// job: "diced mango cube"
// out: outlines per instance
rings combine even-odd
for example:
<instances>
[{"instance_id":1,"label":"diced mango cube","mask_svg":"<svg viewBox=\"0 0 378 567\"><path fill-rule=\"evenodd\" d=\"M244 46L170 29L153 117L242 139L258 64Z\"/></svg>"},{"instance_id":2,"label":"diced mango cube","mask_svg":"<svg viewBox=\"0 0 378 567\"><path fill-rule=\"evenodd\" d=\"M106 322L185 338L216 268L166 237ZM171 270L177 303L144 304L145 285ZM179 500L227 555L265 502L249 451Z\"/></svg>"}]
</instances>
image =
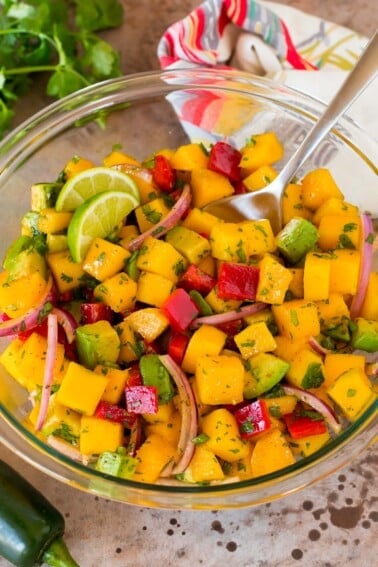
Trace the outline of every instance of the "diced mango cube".
<instances>
[{"instance_id":1,"label":"diced mango cube","mask_svg":"<svg viewBox=\"0 0 378 567\"><path fill-rule=\"evenodd\" d=\"M143 337L148 342L152 342L166 330L169 324L169 320L162 310L158 308L153 307L149 308L142 308L131 313L127 318L127 319L134 331Z\"/></svg>"},{"instance_id":2,"label":"diced mango cube","mask_svg":"<svg viewBox=\"0 0 378 567\"><path fill-rule=\"evenodd\" d=\"M262 166L271 164L282 159L285 150L274 131L264 133L253 135L250 141L242 150L242 157L240 163L243 173L247 174L254 171Z\"/></svg>"},{"instance_id":3,"label":"diced mango cube","mask_svg":"<svg viewBox=\"0 0 378 567\"><path fill-rule=\"evenodd\" d=\"M137 337L133 329L127 319L118 324L117 324L115 328L119 337L120 341L120 350L118 360L119 363L129 363L134 361L138 359L141 354L143 354L143 348L140 347L140 342Z\"/></svg>"},{"instance_id":4,"label":"diced mango cube","mask_svg":"<svg viewBox=\"0 0 378 567\"><path fill-rule=\"evenodd\" d=\"M201 357L206 355L213 356L219 355L224 346L227 336L227 334L213 326L204 324L195 331L191 337L186 350L182 364L183 370L191 374L194 374L196 370L197 360Z\"/></svg>"},{"instance_id":5,"label":"diced mango cube","mask_svg":"<svg viewBox=\"0 0 378 567\"><path fill-rule=\"evenodd\" d=\"M331 352L326 354L324 361L324 366L323 371L325 380L324 384L327 388L332 385L338 377L346 371L356 367L364 373L366 361L364 355L349 353L335 353Z\"/></svg>"},{"instance_id":6,"label":"diced mango cube","mask_svg":"<svg viewBox=\"0 0 378 567\"><path fill-rule=\"evenodd\" d=\"M135 209L135 213L138 226L141 233L145 232L151 228L159 222L168 214L170 209L166 204L163 198L158 197L146 203L141 205Z\"/></svg>"},{"instance_id":7,"label":"diced mango cube","mask_svg":"<svg viewBox=\"0 0 378 567\"><path fill-rule=\"evenodd\" d=\"M170 243L181 255L185 257L188 262L192 264L198 265L202 259L210 253L210 244L208 240L194 231L182 226L176 226L170 229L166 235L166 242Z\"/></svg>"},{"instance_id":8,"label":"diced mango cube","mask_svg":"<svg viewBox=\"0 0 378 567\"><path fill-rule=\"evenodd\" d=\"M124 249L123 247L101 238L95 238L90 247L84 259L83 265L83 269L97 280L103 281L115 275L119 272L124 269L126 260L131 256L130 252Z\"/></svg>"},{"instance_id":9,"label":"diced mango cube","mask_svg":"<svg viewBox=\"0 0 378 567\"><path fill-rule=\"evenodd\" d=\"M118 404L122 397L127 380L129 371L127 370L121 370L121 369L103 365L97 365L94 370L95 372L104 376L107 378L107 383L101 399L112 404Z\"/></svg>"},{"instance_id":10,"label":"diced mango cube","mask_svg":"<svg viewBox=\"0 0 378 567\"><path fill-rule=\"evenodd\" d=\"M231 412L224 408L220 408L214 410L202 418L202 430L209 438L206 442L206 447L220 458L228 462L234 462L244 457L248 454L249 450L248 444L241 439L238 426L235 417Z\"/></svg>"},{"instance_id":11,"label":"diced mango cube","mask_svg":"<svg viewBox=\"0 0 378 567\"><path fill-rule=\"evenodd\" d=\"M212 451L209 450L206 446L198 445L195 449L192 459L188 468L185 472L185 476L188 475L192 482L199 483L224 480L224 475L220 463Z\"/></svg>"},{"instance_id":12,"label":"diced mango cube","mask_svg":"<svg viewBox=\"0 0 378 567\"><path fill-rule=\"evenodd\" d=\"M360 312L360 316L366 319L378 321L378 272L371 272L370 274L363 304Z\"/></svg>"},{"instance_id":13,"label":"diced mango cube","mask_svg":"<svg viewBox=\"0 0 378 567\"><path fill-rule=\"evenodd\" d=\"M320 331L320 324L316 305L312 302L300 299L293 300L284 302L282 305L273 305L272 309L276 323L281 334L292 340L296 340L306 337L319 335Z\"/></svg>"},{"instance_id":14,"label":"diced mango cube","mask_svg":"<svg viewBox=\"0 0 378 567\"><path fill-rule=\"evenodd\" d=\"M269 184L277 177L278 173L274 168L269 165L263 165L243 179L243 183L249 192L256 191L265 187Z\"/></svg>"},{"instance_id":15,"label":"diced mango cube","mask_svg":"<svg viewBox=\"0 0 378 567\"><path fill-rule=\"evenodd\" d=\"M39 304L46 289L46 281L40 272L36 271L16 279L10 279L8 270L4 270L0 275L0 310L4 312L9 317L13 319L23 315L28 311L34 308Z\"/></svg>"},{"instance_id":16,"label":"diced mango cube","mask_svg":"<svg viewBox=\"0 0 378 567\"><path fill-rule=\"evenodd\" d=\"M95 287L94 292L95 297L106 304L115 312L124 313L130 310L134 307L136 301L137 283L124 272L121 272L111 277L106 279Z\"/></svg>"},{"instance_id":17,"label":"diced mango cube","mask_svg":"<svg viewBox=\"0 0 378 567\"><path fill-rule=\"evenodd\" d=\"M338 248L357 249L359 246L361 234L361 223L359 215L356 213L349 213L351 214L337 215L323 215L319 221L318 232L319 235L318 244L321 249L325 251L331 250Z\"/></svg>"},{"instance_id":18,"label":"diced mango cube","mask_svg":"<svg viewBox=\"0 0 378 567\"><path fill-rule=\"evenodd\" d=\"M54 208L46 208L41 210L39 215L38 222L38 230L46 234L54 234L59 233L66 229L68 226L72 217L72 213L65 211L58 211Z\"/></svg>"},{"instance_id":19,"label":"diced mango cube","mask_svg":"<svg viewBox=\"0 0 378 567\"><path fill-rule=\"evenodd\" d=\"M176 450L174 446L167 442L167 439L155 433L148 436L138 450L136 456L139 462L134 473L134 479L141 482L152 483L156 482L164 468L175 455Z\"/></svg>"},{"instance_id":20,"label":"diced mango cube","mask_svg":"<svg viewBox=\"0 0 378 567\"><path fill-rule=\"evenodd\" d=\"M99 454L105 451L115 451L122 445L123 439L123 424L103 419L84 415L81 419L80 444L79 445L81 453L85 455Z\"/></svg>"},{"instance_id":21,"label":"diced mango cube","mask_svg":"<svg viewBox=\"0 0 378 567\"><path fill-rule=\"evenodd\" d=\"M247 257L255 255L260 255L272 252L276 249L275 238L269 219L260 219L258 220L245 221L241 223L243 231L243 236L246 241L246 251ZM238 261L243 261L240 257Z\"/></svg>"},{"instance_id":22,"label":"diced mango cube","mask_svg":"<svg viewBox=\"0 0 378 567\"><path fill-rule=\"evenodd\" d=\"M325 201L332 197L338 198L343 200L343 195L329 170L325 168L318 168L307 173L302 180L303 204L307 207L312 210L319 208Z\"/></svg>"},{"instance_id":23,"label":"diced mango cube","mask_svg":"<svg viewBox=\"0 0 378 567\"><path fill-rule=\"evenodd\" d=\"M140 249L137 262L137 268L143 271L160 275L170 280L171 282L176 283L181 275L185 270L187 263L184 257L169 243L153 237L148 237L144 242L143 247Z\"/></svg>"},{"instance_id":24,"label":"diced mango cube","mask_svg":"<svg viewBox=\"0 0 378 567\"><path fill-rule=\"evenodd\" d=\"M160 308L168 298L172 292L174 287L172 280L161 275L142 271L139 276L136 297L138 301L156 307Z\"/></svg>"},{"instance_id":25,"label":"diced mango cube","mask_svg":"<svg viewBox=\"0 0 378 567\"><path fill-rule=\"evenodd\" d=\"M86 274L85 273L82 263L75 263L68 249L60 252L50 253L46 254L46 261L53 275L59 291L61 293L75 289L81 285Z\"/></svg>"},{"instance_id":26,"label":"diced mango cube","mask_svg":"<svg viewBox=\"0 0 378 567\"><path fill-rule=\"evenodd\" d=\"M320 434L302 437L303 438L289 440L289 444L294 454L298 455L304 458L314 453L326 444L330 439L330 435L328 431Z\"/></svg>"},{"instance_id":27,"label":"diced mango cube","mask_svg":"<svg viewBox=\"0 0 378 567\"><path fill-rule=\"evenodd\" d=\"M308 348L303 348L296 354L295 358L291 361L290 366L286 374L287 380L293 385L304 389L317 388L324 382L324 373L322 357Z\"/></svg>"},{"instance_id":28,"label":"diced mango cube","mask_svg":"<svg viewBox=\"0 0 378 567\"><path fill-rule=\"evenodd\" d=\"M269 352L274 351L276 347L276 343L273 336L269 330L265 322L261 321L256 323L251 324L244 328L242 331L235 335L234 339L237 346L243 359L247 360L254 355L261 352Z\"/></svg>"},{"instance_id":29,"label":"diced mango cube","mask_svg":"<svg viewBox=\"0 0 378 567\"><path fill-rule=\"evenodd\" d=\"M292 274L290 270L281 264L276 257L266 253L259 263L259 281L256 296L256 301L260 301L271 304L281 304L285 301L285 296L292 278Z\"/></svg>"},{"instance_id":30,"label":"diced mango cube","mask_svg":"<svg viewBox=\"0 0 378 567\"><path fill-rule=\"evenodd\" d=\"M290 183L285 189L282 200L282 205L283 225L286 225L291 219L295 217L299 217L307 219L311 219L312 214L310 210L303 205L303 200L302 187L300 184Z\"/></svg>"},{"instance_id":31,"label":"diced mango cube","mask_svg":"<svg viewBox=\"0 0 378 567\"><path fill-rule=\"evenodd\" d=\"M328 254L323 254L315 252L308 252L305 258L303 279L304 295L304 300L316 301L328 299L330 291L331 265L331 256Z\"/></svg>"},{"instance_id":32,"label":"diced mango cube","mask_svg":"<svg viewBox=\"0 0 378 567\"><path fill-rule=\"evenodd\" d=\"M317 226L319 225L321 218L325 215L339 215L350 214L352 213L358 215L359 210L357 206L336 197L331 197L323 202L313 215L312 222Z\"/></svg>"},{"instance_id":33,"label":"diced mango cube","mask_svg":"<svg viewBox=\"0 0 378 567\"><path fill-rule=\"evenodd\" d=\"M180 225L187 228L207 237L211 236L210 235L211 229L214 225L219 223L223 223L223 220L197 207L195 207L190 209L187 215Z\"/></svg>"},{"instance_id":34,"label":"diced mango cube","mask_svg":"<svg viewBox=\"0 0 378 567\"><path fill-rule=\"evenodd\" d=\"M344 295L348 294L355 295L358 289L359 275L361 260L361 255L358 250L338 249L333 251L331 259L330 292L344 294Z\"/></svg>"},{"instance_id":35,"label":"diced mango cube","mask_svg":"<svg viewBox=\"0 0 378 567\"><path fill-rule=\"evenodd\" d=\"M219 297L217 290L217 285L205 296L206 301L210 306L214 312L218 313L222 313L228 311L234 310L239 308L242 302L238 300L232 299L224 299Z\"/></svg>"},{"instance_id":36,"label":"diced mango cube","mask_svg":"<svg viewBox=\"0 0 378 567\"><path fill-rule=\"evenodd\" d=\"M191 171L198 168L206 168L208 163L208 157L206 153L201 145L196 143L191 143L179 146L170 159L171 166L175 169L185 171Z\"/></svg>"},{"instance_id":37,"label":"diced mango cube","mask_svg":"<svg viewBox=\"0 0 378 567\"><path fill-rule=\"evenodd\" d=\"M108 382L107 377L90 370L75 362L71 361L64 376L56 398L59 403L87 416L92 416L104 392Z\"/></svg>"},{"instance_id":38,"label":"diced mango cube","mask_svg":"<svg viewBox=\"0 0 378 567\"><path fill-rule=\"evenodd\" d=\"M231 195L234 193L234 189L228 178L223 174L204 168L197 168L192 170L191 178L191 182L193 205L195 207L201 208L212 202Z\"/></svg>"},{"instance_id":39,"label":"diced mango cube","mask_svg":"<svg viewBox=\"0 0 378 567\"><path fill-rule=\"evenodd\" d=\"M244 376L244 366L238 356L216 355L210 356L208 355L197 358L195 376L200 403L212 405L230 404L235 405L243 400Z\"/></svg>"},{"instance_id":40,"label":"diced mango cube","mask_svg":"<svg viewBox=\"0 0 378 567\"><path fill-rule=\"evenodd\" d=\"M253 450L251 460L252 477L257 477L271 473L291 465L295 463L295 458L283 433L276 428L273 428L257 439L256 444Z\"/></svg>"},{"instance_id":41,"label":"diced mango cube","mask_svg":"<svg viewBox=\"0 0 378 567\"><path fill-rule=\"evenodd\" d=\"M327 392L330 397L337 405L344 414L349 420L354 421L362 412L366 408L377 398L369 383L366 374L359 368L351 368L339 376L328 389Z\"/></svg>"}]
</instances>

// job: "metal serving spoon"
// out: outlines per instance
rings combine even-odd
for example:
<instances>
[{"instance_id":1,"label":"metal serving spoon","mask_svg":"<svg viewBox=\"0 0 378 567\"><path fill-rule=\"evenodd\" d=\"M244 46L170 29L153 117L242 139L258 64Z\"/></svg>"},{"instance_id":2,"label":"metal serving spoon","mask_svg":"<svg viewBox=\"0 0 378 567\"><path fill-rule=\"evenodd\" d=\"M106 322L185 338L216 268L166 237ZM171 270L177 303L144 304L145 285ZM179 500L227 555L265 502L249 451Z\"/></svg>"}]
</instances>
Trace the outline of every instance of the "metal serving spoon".
<instances>
[{"instance_id":1,"label":"metal serving spoon","mask_svg":"<svg viewBox=\"0 0 378 567\"><path fill-rule=\"evenodd\" d=\"M282 213L281 200L284 190L297 171L343 114L356 99L366 88L375 77L378 69L378 33L377 31L368 44L357 63L329 104L326 110L312 128L273 182L263 189L258 191L227 197L206 205L205 210L228 221L235 222L247 219L259 219L266 218L270 220L273 230L276 234L282 227Z\"/></svg>"}]
</instances>

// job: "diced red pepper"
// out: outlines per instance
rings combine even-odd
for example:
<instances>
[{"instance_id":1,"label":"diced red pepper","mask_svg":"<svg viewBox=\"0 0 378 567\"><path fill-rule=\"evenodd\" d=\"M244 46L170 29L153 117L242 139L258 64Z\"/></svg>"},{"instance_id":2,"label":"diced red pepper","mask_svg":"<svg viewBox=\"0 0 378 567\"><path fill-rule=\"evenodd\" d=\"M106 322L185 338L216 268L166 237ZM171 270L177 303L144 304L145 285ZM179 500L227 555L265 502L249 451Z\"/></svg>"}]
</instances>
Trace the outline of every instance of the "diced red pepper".
<instances>
[{"instance_id":1,"label":"diced red pepper","mask_svg":"<svg viewBox=\"0 0 378 567\"><path fill-rule=\"evenodd\" d=\"M217 287L218 295L221 299L249 300L254 301L256 298L257 289L259 280L259 268L255 266L251 266L243 264L239 264L230 262L222 262L219 270Z\"/></svg>"},{"instance_id":2,"label":"diced red pepper","mask_svg":"<svg viewBox=\"0 0 378 567\"><path fill-rule=\"evenodd\" d=\"M176 173L170 164L169 160L165 156L161 154L157 154L154 158L154 164L151 170L153 178L155 182L162 191L170 192L174 189L175 185L176 177Z\"/></svg>"},{"instance_id":3,"label":"diced red pepper","mask_svg":"<svg viewBox=\"0 0 378 567\"><path fill-rule=\"evenodd\" d=\"M181 365L189 340L189 336L183 333L178 333L173 331L170 335L168 342L168 353L178 365Z\"/></svg>"},{"instance_id":4,"label":"diced red pepper","mask_svg":"<svg viewBox=\"0 0 378 567\"><path fill-rule=\"evenodd\" d=\"M243 181L241 180L240 180L233 183L234 189L234 193L235 195L240 194L245 194L247 191L247 189Z\"/></svg>"},{"instance_id":5,"label":"diced red pepper","mask_svg":"<svg viewBox=\"0 0 378 567\"><path fill-rule=\"evenodd\" d=\"M243 320L241 319L236 320L216 325L217 328L227 334L227 338L224 347L225 345L225 349L239 351L234 340L234 336L242 330L243 326Z\"/></svg>"},{"instance_id":6,"label":"diced red pepper","mask_svg":"<svg viewBox=\"0 0 378 567\"><path fill-rule=\"evenodd\" d=\"M81 314L81 320L82 324L91 324L101 320L105 320L111 322L113 317L113 313L111 309L108 305L98 302L93 303L84 303L80 306Z\"/></svg>"},{"instance_id":7,"label":"diced red pepper","mask_svg":"<svg viewBox=\"0 0 378 567\"><path fill-rule=\"evenodd\" d=\"M241 152L226 142L219 141L213 145L210 151L208 164L208 168L226 176L232 181L239 181L241 176L241 169L239 165L242 157Z\"/></svg>"},{"instance_id":8,"label":"diced red pepper","mask_svg":"<svg viewBox=\"0 0 378 567\"><path fill-rule=\"evenodd\" d=\"M163 304L161 308L168 318L171 326L174 331L183 332L188 328L190 324L198 315L199 311L195 303L187 292L181 288L176 288Z\"/></svg>"},{"instance_id":9,"label":"diced red pepper","mask_svg":"<svg viewBox=\"0 0 378 567\"><path fill-rule=\"evenodd\" d=\"M95 417L119 423L122 423L126 426L130 428L133 424L135 420L136 416L131 412L120 406L103 401L100 401L95 411Z\"/></svg>"},{"instance_id":10,"label":"diced red pepper","mask_svg":"<svg viewBox=\"0 0 378 567\"><path fill-rule=\"evenodd\" d=\"M143 379L139 368L139 364L137 363L132 365L131 365L129 369L128 370L128 374L127 381L126 385L131 387L143 385Z\"/></svg>"},{"instance_id":11,"label":"diced red pepper","mask_svg":"<svg viewBox=\"0 0 378 567\"><path fill-rule=\"evenodd\" d=\"M216 279L205 272L198 267L194 264L190 264L186 270L180 278L178 285L183 288L187 291L195 290L204 295L206 295L212 290L216 283Z\"/></svg>"},{"instance_id":12,"label":"diced red pepper","mask_svg":"<svg viewBox=\"0 0 378 567\"><path fill-rule=\"evenodd\" d=\"M145 385L138 385L134 386L125 386L125 395L127 411L138 414L156 414L158 410L158 392L156 387Z\"/></svg>"},{"instance_id":13,"label":"diced red pepper","mask_svg":"<svg viewBox=\"0 0 378 567\"><path fill-rule=\"evenodd\" d=\"M234 415L238 424L241 437L245 439L250 438L259 433L262 433L270 428L270 422L269 411L263 399L261 399L247 404L235 411Z\"/></svg>"},{"instance_id":14,"label":"diced red pepper","mask_svg":"<svg viewBox=\"0 0 378 567\"><path fill-rule=\"evenodd\" d=\"M309 413L305 409L303 412L295 410L293 413L282 415L290 435L294 439L298 439L309 436L321 434L327 432L327 427L322 415L312 409Z\"/></svg>"}]
</instances>

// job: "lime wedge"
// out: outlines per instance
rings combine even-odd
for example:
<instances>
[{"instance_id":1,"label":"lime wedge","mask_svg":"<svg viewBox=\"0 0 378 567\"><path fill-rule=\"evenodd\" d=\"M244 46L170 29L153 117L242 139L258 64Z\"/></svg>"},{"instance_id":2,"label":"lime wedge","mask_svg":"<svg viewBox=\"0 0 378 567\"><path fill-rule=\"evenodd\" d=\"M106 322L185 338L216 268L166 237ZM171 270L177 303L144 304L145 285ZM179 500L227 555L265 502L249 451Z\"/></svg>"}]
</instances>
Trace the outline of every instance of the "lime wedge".
<instances>
[{"instance_id":1,"label":"lime wedge","mask_svg":"<svg viewBox=\"0 0 378 567\"><path fill-rule=\"evenodd\" d=\"M139 201L135 196L123 191L105 191L91 197L76 209L69 224L67 235L68 246L72 257L75 262L80 262L82 261L92 242L96 237L105 238L117 230L121 223L129 213L139 205Z\"/></svg>"},{"instance_id":2,"label":"lime wedge","mask_svg":"<svg viewBox=\"0 0 378 567\"><path fill-rule=\"evenodd\" d=\"M140 197L138 188L134 180L127 174L120 171L105 167L93 167L77 174L68 180L63 186L58 196L55 207L57 211L73 211L85 201L94 195L106 191L124 191L133 196L140 201Z\"/></svg>"}]
</instances>

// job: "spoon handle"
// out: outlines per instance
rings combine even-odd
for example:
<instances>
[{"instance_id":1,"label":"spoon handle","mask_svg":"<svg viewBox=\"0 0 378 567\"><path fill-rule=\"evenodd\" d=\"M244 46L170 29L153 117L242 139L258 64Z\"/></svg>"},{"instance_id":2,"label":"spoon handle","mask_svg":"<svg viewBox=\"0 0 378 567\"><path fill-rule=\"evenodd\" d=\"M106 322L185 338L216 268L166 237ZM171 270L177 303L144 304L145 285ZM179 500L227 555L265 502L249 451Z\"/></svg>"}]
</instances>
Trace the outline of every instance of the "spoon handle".
<instances>
[{"instance_id":1,"label":"spoon handle","mask_svg":"<svg viewBox=\"0 0 378 567\"><path fill-rule=\"evenodd\" d=\"M280 178L289 181L322 139L331 129L340 117L366 88L370 84L377 74L378 68L378 32L375 32L356 65L347 77L334 97L329 104L328 108L308 133L304 140L288 161L281 171Z\"/></svg>"}]
</instances>

